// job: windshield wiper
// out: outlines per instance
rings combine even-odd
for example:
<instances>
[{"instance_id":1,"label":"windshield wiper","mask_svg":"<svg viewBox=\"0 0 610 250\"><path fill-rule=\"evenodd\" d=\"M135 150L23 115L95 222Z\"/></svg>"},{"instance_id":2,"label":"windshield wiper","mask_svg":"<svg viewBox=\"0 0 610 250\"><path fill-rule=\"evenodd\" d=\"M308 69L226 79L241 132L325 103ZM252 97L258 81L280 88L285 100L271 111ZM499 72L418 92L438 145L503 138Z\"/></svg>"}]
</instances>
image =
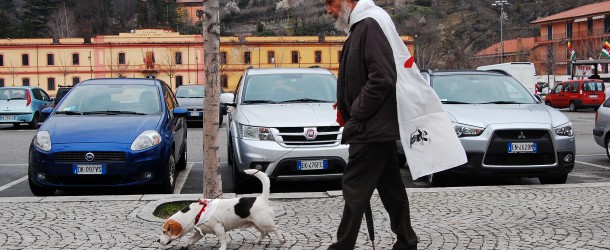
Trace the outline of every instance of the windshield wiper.
<instances>
[{"instance_id":1,"label":"windshield wiper","mask_svg":"<svg viewBox=\"0 0 610 250\"><path fill-rule=\"evenodd\" d=\"M115 115L123 114L140 115L145 115L147 114L138 112L130 111L120 111L112 110L109 110L105 111L93 111L83 112L82 114L86 115L93 114L98 114Z\"/></svg>"},{"instance_id":2,"label":"windshield wiper","mask_svg":"<svg viewBox=\"0 0 610 250\"><path fill-rule=\"evenodd\" d=\"M472 103L457 101L452 101L442 100L441 103L444 104L470 104Z\"/></svg>"},{"instance_id":3,"label":"windshield wiper","mask_svg":"<svg viewBox=\"0 0 610 250\"><path fill-rule=\"evenodd\" d=\"M280 103L317 103L321 102L326 103L331 101L325 100L316 99L306 98L299 98L301 99L296 99L283 101Z\"/></svg>"},{"instance_id":4,"label":"windshield wiper","mask_svg":"<svg viewBox=\"0 0 610 250\"><path fill-rule=\"evenodd\" d=\"M77 111L65 110L63 111L59 111L55 112L55 114L59 114L74 115L81 115L84 113Z\"/></svg>"},{"instance_id":5,"label":"windshield wiper","mask_svg":"<svg viewBox=\"0 0 610 250\"><path fill-rule=\"evenodd\" d=\"M244 103L249 104L263 103L267 103L276 104L277 102L270 100L247 100L245 101L244 102Z\"/></svg>"},{"instance_id":6,"label":"windshield wiper","mask_svg":"<svg viewBox=\"0 0 610 250\"><path fill-rule=\"evenodd\" d=\"M20 97L16 98L11 98L7 99L8 101L13 100L26 100L26 98Z\"/></svg>"},{"instance_id":7,"label":"windshield wiper","mask_svg":"<svg viewBox=\"0 0 610 250\"><path fill-rule=\"evenodd\" d=\"M479 103L480 104L524 104L522 103L521 103L513 101L495 101L491 102Z\"/></svg>"}]
</instances>

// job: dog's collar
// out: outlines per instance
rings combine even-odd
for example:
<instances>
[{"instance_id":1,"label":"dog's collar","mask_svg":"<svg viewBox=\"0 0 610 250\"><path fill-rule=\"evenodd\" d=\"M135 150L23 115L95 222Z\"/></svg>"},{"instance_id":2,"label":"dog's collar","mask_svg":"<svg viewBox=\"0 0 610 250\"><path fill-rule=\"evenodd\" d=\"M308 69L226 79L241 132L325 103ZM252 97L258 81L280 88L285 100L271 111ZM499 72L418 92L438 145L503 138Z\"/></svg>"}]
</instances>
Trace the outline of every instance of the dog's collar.
<instances>
[{"instance_id":1,"label":"dog's collar","mask_svg":"<svg viewBox=\"0 0 610 250\"><path fill-rule=\"evenodd\" d=\"M200 199L199 198L198 203L202 205L202 207L200 211L198 213L195 219L195 223L196 225L199 221L201 215L205 210L208 204L208 200L206 199Z\"/></svg>"}]
</instances>

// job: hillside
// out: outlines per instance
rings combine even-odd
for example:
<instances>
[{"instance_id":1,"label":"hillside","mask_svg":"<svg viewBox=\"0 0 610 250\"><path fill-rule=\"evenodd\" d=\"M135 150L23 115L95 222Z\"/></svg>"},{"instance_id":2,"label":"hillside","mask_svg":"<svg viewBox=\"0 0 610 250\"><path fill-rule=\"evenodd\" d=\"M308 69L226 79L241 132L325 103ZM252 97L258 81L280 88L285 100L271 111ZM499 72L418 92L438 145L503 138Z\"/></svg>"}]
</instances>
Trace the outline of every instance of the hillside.
<instances>
[{"instance_id":1,"label":"hillside","mask_svg":"<svg viewBox=\"0 0 610 250\"><path fill-rule=\"evenodd\" d=\"M0 38L61 37L91 37L97 35L115 34L137 28L171 28L183 34L201 33L201 24L190 24L185 14L178 11L176 0L92 0L88 1L76 0L0 0ZM470 0L374 0L377 4L387 10L393 18L400 34L415 36L416 45L420 67L433 69L454 68L472 68L471 55L500 41L500 8L492 6L493 0L474 1ZM221 9L221 34L226 35L283 36L292 35L342 35L342 32L335 30L331 18L327 15L323 0L219 0ZM503 34L505 40L538 35L538 28L529 24L533 20L583 5L603 1L597 0L580 0L564 1L542 0L508 0L509 4L504 7L505 16Z\"/></svg>"}]
</instances>

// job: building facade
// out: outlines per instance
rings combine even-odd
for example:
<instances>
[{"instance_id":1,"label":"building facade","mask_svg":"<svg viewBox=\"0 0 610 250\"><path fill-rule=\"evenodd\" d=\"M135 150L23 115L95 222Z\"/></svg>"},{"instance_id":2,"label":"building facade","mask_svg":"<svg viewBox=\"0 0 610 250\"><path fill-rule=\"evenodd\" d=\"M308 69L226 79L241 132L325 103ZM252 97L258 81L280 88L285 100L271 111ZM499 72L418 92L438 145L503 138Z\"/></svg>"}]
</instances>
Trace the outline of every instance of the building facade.
<instances>
[{"instance_id":1,"label":"building facade","mask_svg":"<svg viewBox=\"0 0 610 250\"><path fill-rule=\"evenodd\" d=\"M98 36L89 40L81 38L54 39L0 39L0 86L39 86L53 96L59 85L73 85L84 80L94 78L139 78L151 75L168 83L172 88L185 84L205 84L204 77L203 39L201 35L181 35L173 31L158 29L143 29L111 36ZM317 66L328 69L337 74L341 49L346 37L317 37L221 37L219 61L221 85L225 91L233 91L243 71L249 67L261 68L280 67L308 67ZM403 40L410 50L413 51L413 41L411 37L404 36Z\"/></svg>"},{"instance_id":2,"label":"building facade","mask_svg":"<svg viewBox=\"0 0 610 250\"><path fill-rule=\"evenodd\" d=\"M604 42L610 38L610 1L605 2L596 3L583 6L542 18L531 22L532 25L537 25L540 29L540 36L535 38L535 46L532 52L532 62L536 65L537 75L571 75L570 54L567 43L570 42L578 60L589 59L603 59L601 53ZM608 73L608 65L600 65L603 69L602 79L610 77Z\"/></svg>"}]
</instances>

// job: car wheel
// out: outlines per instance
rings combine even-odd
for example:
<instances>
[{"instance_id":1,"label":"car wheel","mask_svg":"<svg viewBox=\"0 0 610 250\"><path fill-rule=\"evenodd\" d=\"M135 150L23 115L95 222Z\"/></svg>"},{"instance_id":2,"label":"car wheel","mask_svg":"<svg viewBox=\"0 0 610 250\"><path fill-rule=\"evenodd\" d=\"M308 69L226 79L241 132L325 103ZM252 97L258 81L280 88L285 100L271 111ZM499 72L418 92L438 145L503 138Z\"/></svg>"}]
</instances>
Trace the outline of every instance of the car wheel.
<instances>
[{"instance_id":1,"label":"car wheel","mask_svg":"<svg viewBox=\"0 0 610 250\"><path fill-rule=\"evenodd\" d=\"M539 180L541 184L565 184L567 180L568 174L560 174L558 175L549 176L543 177L539 177Z\"/></svg>"},{"instance_id":2,"label":"car wheel","mask_svg":"<svg viewBox=\"0 0 610 250\"><path fill-rule=\"evenodd\" d=\"M51 196L55 193L56 189L54 188L49 188L37 186L37 185L33 183L32 179L31 178L33 177L28 177L29 185L31 192L36 196Z\"/></svg>"},{"instance_id":3,"label":"car wheel","mask_svg":"<svg viewBox=\"0 0 610 250\"><path fill-rule=\"evenodd\" d=\"M606 138L606 148L605 146L606 150L607 156L610 160L610 137Z\"/></svg>"},{"instance_id":4,"label":"car wheel","mask_svg":"<svg viewBox=\"0 0 610 250\"><path fill-rule=\"evenodd\" d=\"M438 173L434 173L436 174L431 174L425 177L426 184L430 187L437 187L443 185L446 181L446 177L444 174Z\"/></svg>"},{"instance_id":5,"label":"car wheel","mask_svg":"<svg viewBox=\"0 0 610 250\"><path fill-rule=\"evenodd\" d=\"M228 156L227 157L228 164L233 165L233 154L231 144L231 138L229 135L227 146L227 152Z\"/></svg>"},{"instance_id":6,"label":"car wheel","mask_svg":"<svg viewBox=\"0 0 610 250\"><path fill-rule=\"evenodd\" d=\"M223 122L223 117L222 112L219 116L219 126L220 128Z\"/></svg>"},{"instance_id":7,"label":"car wheel","mask_svg":"<svg viewBox=\"0 0 610 250\"><path fill-rule=\"evenodd\" d=\"M573 102L573 101L569 103L569 110L573 112L576 112L577 110L577 108L575 102Z\"/></svg>"},{"instance_id":8,"label":"car wheel","mask_svg":"<svg viewBox=\"0 0 610 250\"><path fill-rule=\"evenodd\" d=\"M552 106L550 101L545 101L545 105L553 107Z\"/></svg>"},{"instance_id":9,"label":"car wheel","mask_svg":"<svg viewBox=\"0 0 610 250\"><path fill-rule=\"evenodd\" d=\"M34 129L38 128L39 118L39 114L37 113L35 113L30 123L28 123L28 127Z\"/></svg>"},{"instance_id":10,"label":"car wheel","mask_svg":"<svg viewBox=\"0 0 610 250\"><path fill-rule=\"evenodd\" d=\"M165 176L160 188L160 192L166 194L172 194L174 190L175 185L176 167L175 157L171 153L170 155L167 166L167 172L166 176Z\"/></svg>"},{"instance_id":11,"label":"car wheel","mask_svg":"<svg viewBox=\"0 0 610 250\"><path fill-rule=\"evenodd\" d=\"M183 152L177 164L176 170L182 170L186 169L188 152L188 148L186 143L185 142Z\"/></svg>"}]
</instances>

